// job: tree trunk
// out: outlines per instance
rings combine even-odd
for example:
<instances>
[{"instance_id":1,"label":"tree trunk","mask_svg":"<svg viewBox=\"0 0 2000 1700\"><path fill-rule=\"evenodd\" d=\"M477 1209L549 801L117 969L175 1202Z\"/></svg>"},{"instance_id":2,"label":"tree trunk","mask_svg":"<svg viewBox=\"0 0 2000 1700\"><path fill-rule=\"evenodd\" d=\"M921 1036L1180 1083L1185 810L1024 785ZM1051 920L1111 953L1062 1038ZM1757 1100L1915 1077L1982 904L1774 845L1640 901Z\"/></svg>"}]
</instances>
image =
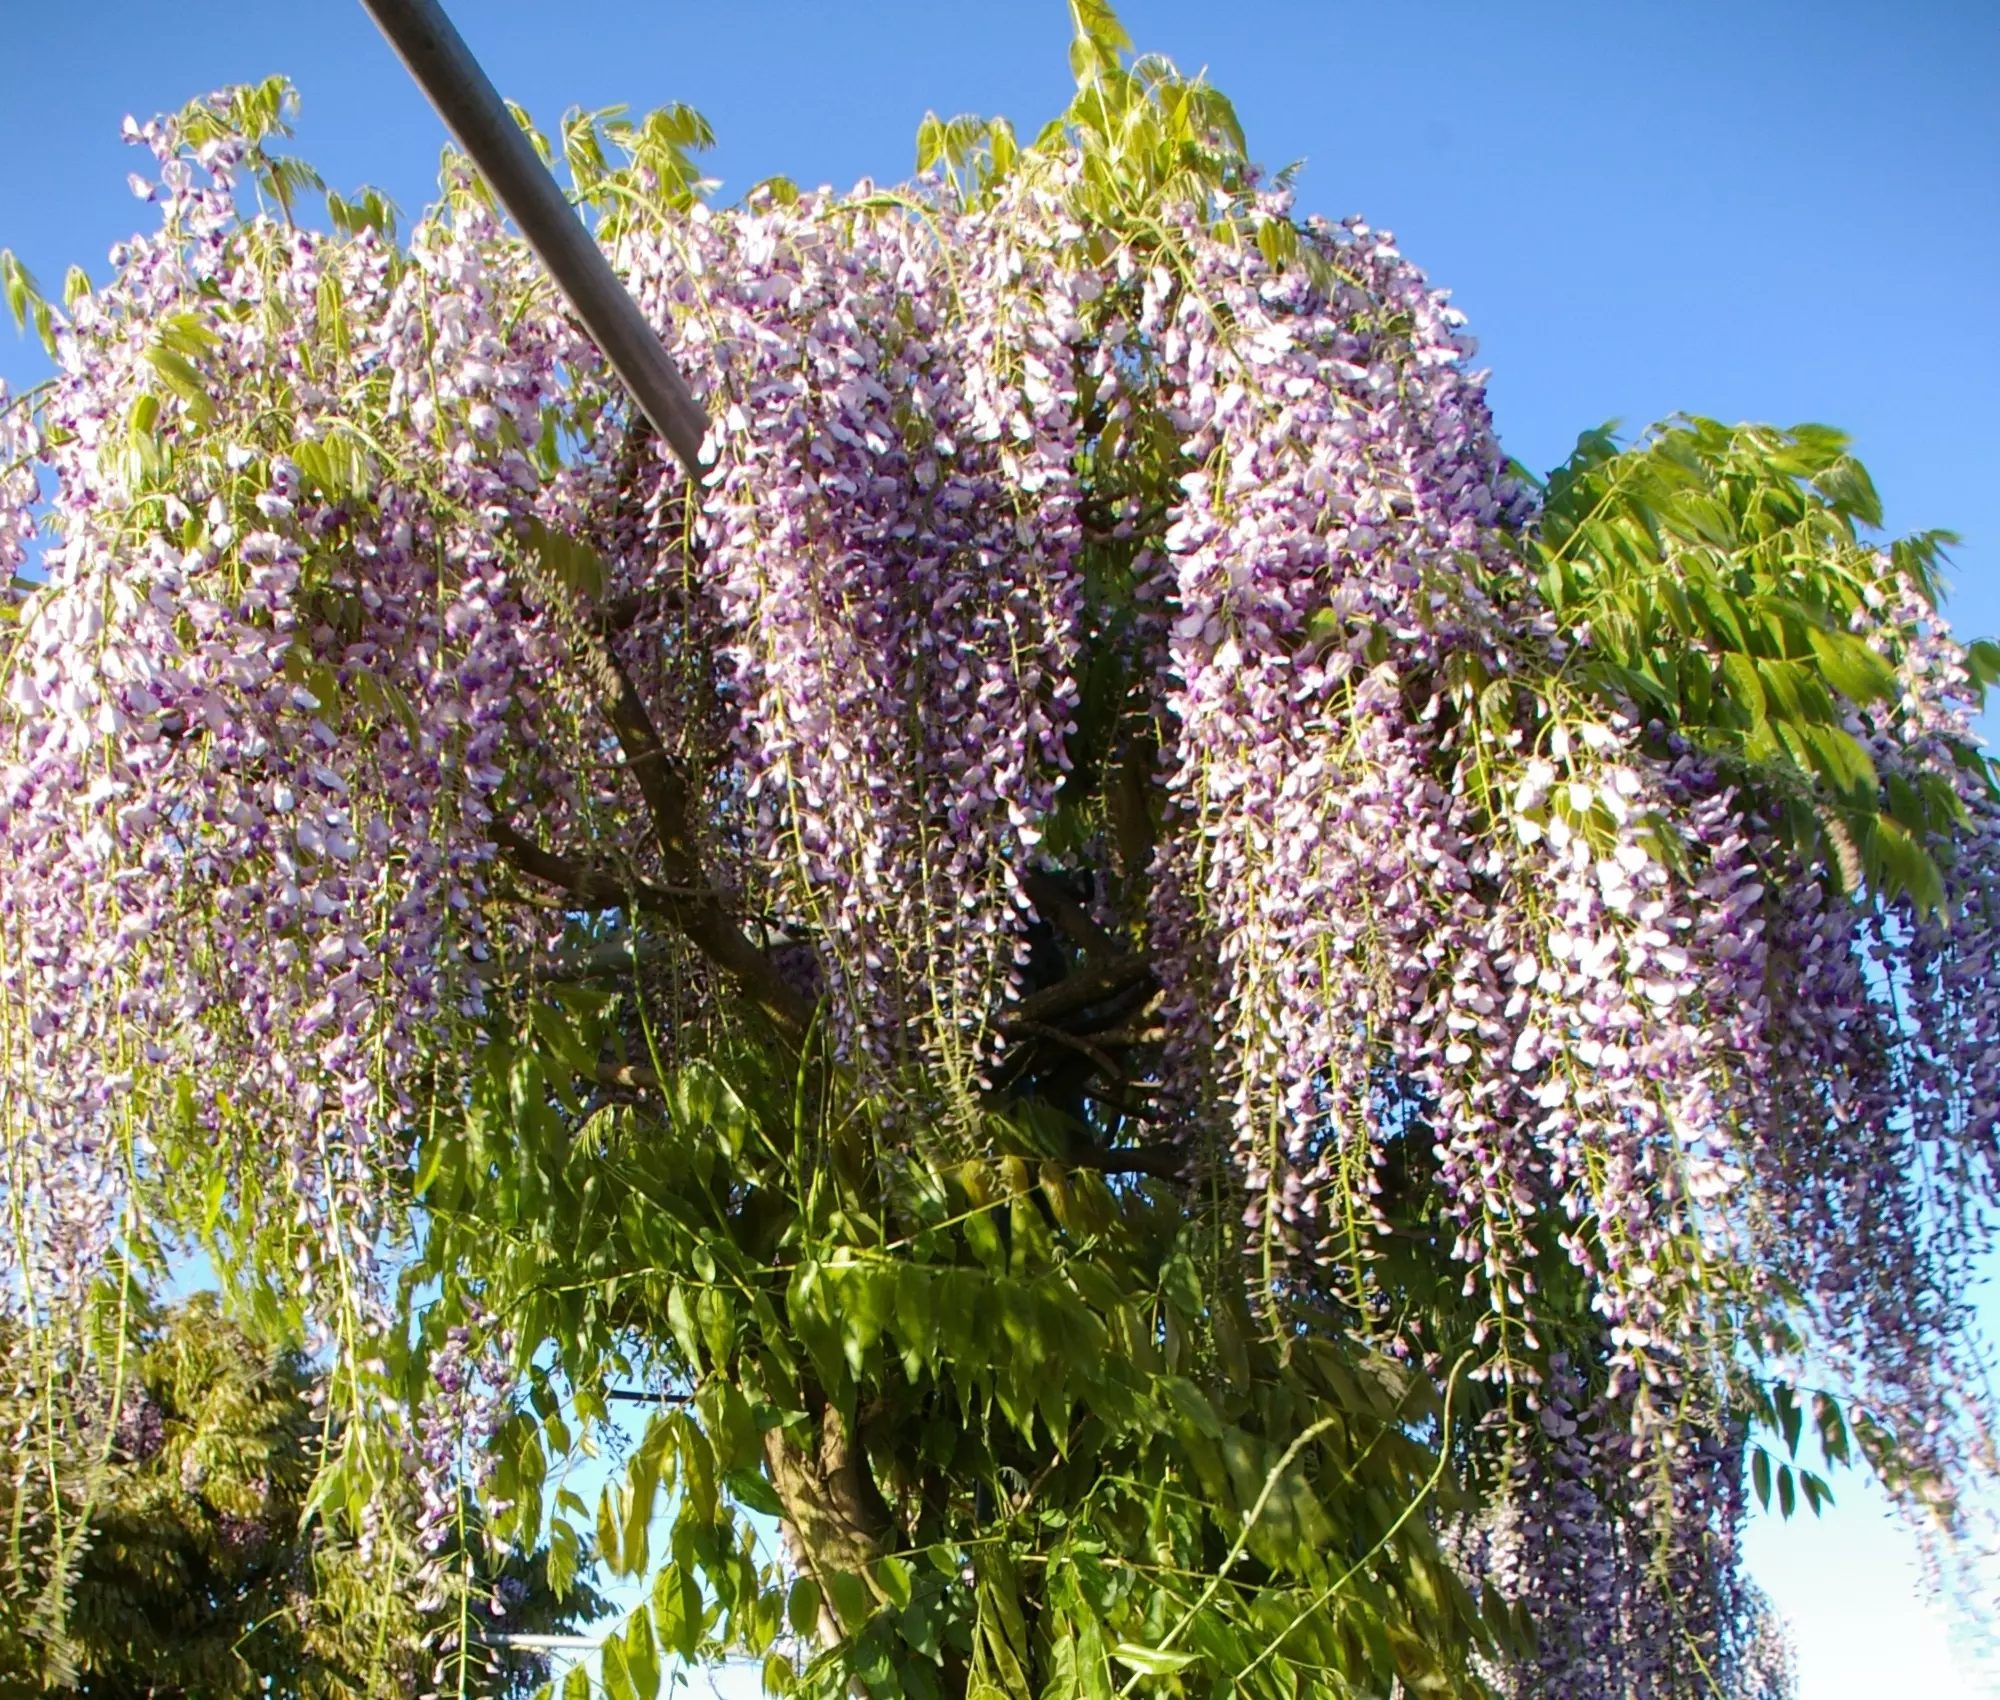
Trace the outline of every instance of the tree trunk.
<instances>
[{"instance_id":1,"label":"tree trunk","mask_svg":"<svg viewBox=\"0 0 2000 1700\"><path fill-rule=\"evenodd\" d=\"M873 1572L890 1527L887 1509L870 1479L859 1442L831 1401L821 1400L812 1444L800 1446L777 1428L765 1433L765 1450L772 1483L785 1508L784 1532L798 1562L821 1588L821 1633L836 1641L858 1631L881 1597ZM837 1574L856 1578L866 1602L857 1616L852 1590L838 1590L832 1581ZM836 1593L848 1593L848 1610L844 1617Z\"/></svg>"}]
</instances>

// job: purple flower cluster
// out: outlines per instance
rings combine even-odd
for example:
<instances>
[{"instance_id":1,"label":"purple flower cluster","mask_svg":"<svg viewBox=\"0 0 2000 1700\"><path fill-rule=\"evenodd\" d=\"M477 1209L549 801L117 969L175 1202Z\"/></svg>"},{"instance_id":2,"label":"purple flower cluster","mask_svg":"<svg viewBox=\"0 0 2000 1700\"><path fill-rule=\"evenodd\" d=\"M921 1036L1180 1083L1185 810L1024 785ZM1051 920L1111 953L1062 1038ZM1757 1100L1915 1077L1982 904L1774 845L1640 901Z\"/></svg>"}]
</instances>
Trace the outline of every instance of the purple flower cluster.
<instances>
[{"instance_id":1,"label":"purple flower cluster","mask_svg":"<svg viewBox=\"0 0 2000 1700\"><path fill-rule=\"evenodd\" d=\"M29 560L36 529L33 510L40 494L34 466L42 448L40 431L25 398L12 398L4 382L0 382L0 573L6 576L11 587L3 594L10 603L15 598L11 582Z\"/></svg>"},{"instance_id":2,"label":"purple flower cluster","mask_svg":"<svg viewBox=\"0 0 2000 1700\"><path fill-rule=\"evenodd\" d=\"M990 1053L991 1021L1020 952L1021 874L1061 776L1075 686L1069 672L1078 610L1073 343L1092 274L1066 269L1059 207L1031 191L983 215L864 190L846 200L818 194L723 219L697 208L679 244L628 244L637 291L688 369L709 374L715 462L704 483L698 531L726 645L722 686L743 779L756 877L779 893L780 910L818 938L822 983L849 1055L899 1069L922 1057L965 1101Z\"/></svg>"},{"instance_id":3,"label":"purple flower cluster","mask_svg":"<svg viewBox=\"0 0 2000 1700\"><path fill-rule=\"evenodd\" d=\"M510 262L509 311L524 263L479 214L424 228L405 262L370 235L344 245L269 224L237 225L230 145L204 147L199 173L169 126L137 132L159 157L163 233L125 246L115 282L79 301L60 333L62 373L43 409L57 513L44 584L25 599L11 661L0 775L4 994L18 1020L5 1060L12 1139L43 1301L84 1281L124 1206L123 1175L170 1135L217 1142L244 1207L281 1209L307 1272L338 1262L366 1274L379 1226L377 1165L390 1156L418 1058L451 1020L481 1007L487 831L503 753L547 648L506 568L517 521L531 510L537 483L524 453L574 338L551 313L502 333L488 255ZM349 422L374 416L403 428L416 453L386 469Z\"/></svg>"},{"instance_id":4,"label":"purple flower cluster","mask_svg":"<svg viewBox=\"0 0 2000 1700\"><path fill-rule=\"evenodd\" d=\"M1367 1242L1375 1165L1416 1126L1428 1132L1459 1231L1457 1254L1489 1301L1487 1374L1522 1385L1532 1410L1546 1374L1531 1261L1554 1244L1585 1274L1605 1330L1621 1455L1570 1496L1606 1545L1583 1617L1620 1598L1672 1604L1646 1581L1657 1530L1713 1544L1729 1533L1722 1504L1650 1502L1635 1482L1683 1479L1691 1445L1721 1471L1735 1442L1702 1411L1726 1409L1715 1368L1788 1314L1785 1277L1812 1296L1817 1344L1839 1351L1941 1482L1973 1463L1958 1412L1974 1380L1951 1350L1951 1279L1972 1241L1948 1223L1992 1189L1996 976L1990 805L1972 795L1943 914L1870 918L1819 865L1802 865L1711 768L1600 705L1537 686L1532 709L1490 713L1491 690L1561 648L1525 582L1495 607L1477 588L1507 575L1504 531L1528 517L1496 448L1455 317L1377 232L1319 233L1331 286L1191 228L1180 239L1195 281L1149 280L1136 330L1160 353L1162 400L1184 431L1190 469L1172 529L1167 715L1175 830L1159 865L1152 919L1184 1105L1212 1106L1249 1193L1246 1218L1273 1264L1304 1280L1348 1281L1347 1250ZM1951 774L1950 741L1968 741L1966 678L1933 613L1891 609L1907 689L1879 757ZM1625 1692L1589 1650L1548 1692ZM1557 1514L1565 1494L1549 1482L1522 1496L1540 1516Z\"/></svg>"},{"instance_id":5,"label":"purple flower cluster","mask_svg":"<svg viewBox=\"0 0 2000 1700\"><path fill-rule=\"evenodd\" d=\"M117 1448L133 1462L143 1464L157 1456L166 1442L166 1417L162 1406L147 1393L141 1391L127 1396L120 1404L115 1432Z\"/></svg>"},{"instance_id":6,"label":"purple flower cluster","mask_svg":"<svg viewBox=\"0 0 2000 1700\"><path fill-rule=\"evenodd\" d=\"M508 1416L515 1379L503 1342L456 1324L430 1357L426 1399L414 1413L410 1440L422 1497L416 1533L419 1550L433 1555L462 1536L464 1506L478 1501L495 1468L490 1443Z\"/></svg>"},{"instance_id":7,"label":"purple flower cluster","mask_svg":"<svg viewBox=\"0 0 2000 1700\"><path fill-rule=\"evenodd\" d=\"M1519 1439L1508 1493L1497 1515L1461 1539L1461 1559L1508 1603L1524 1610L1536 1628L1536 1647L1521 1664L1493 1673L1497 1690L1519 1700L1662 1700L1688 1693L1716 1693L1771 1700L1789 1692L1787 1650L1737 1571L1739 1529L1744 1513L1741 1433L1691 1428L1657 1452L1634 1441L1626 1408L1589 1395L1576 1368L1558 1353L1551 1358L1536 1425Z\"/></svg>"}]
</instances>

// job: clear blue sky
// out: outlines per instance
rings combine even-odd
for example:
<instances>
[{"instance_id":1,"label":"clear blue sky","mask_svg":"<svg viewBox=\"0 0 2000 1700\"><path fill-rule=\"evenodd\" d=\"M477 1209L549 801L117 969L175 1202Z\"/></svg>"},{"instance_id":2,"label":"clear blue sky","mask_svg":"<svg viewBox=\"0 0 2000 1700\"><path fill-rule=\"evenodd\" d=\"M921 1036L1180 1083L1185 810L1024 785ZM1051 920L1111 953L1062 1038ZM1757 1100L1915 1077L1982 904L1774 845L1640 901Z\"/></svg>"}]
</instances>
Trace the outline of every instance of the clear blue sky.
<instances>
[{"instance_id":1,"label":"clear blue sky","mask_svg":"<svg viewBox=\"0 0 2000 1700\"><path fill-rule=\"evenodd\" d=\"M1303 206L1384 224L1472 317L1508 450L1537 470L1562 458L1579 429L1615 417L1634 427L1674 410L1845 427L1878 478L1893 529L1946 525L1963 533L1950 614L1967 633L2000 633L2000 12L1992 0L1675 0L1420 4L1413 0L1126 0L1121 12L1139 45L1209 71L1237 103L1256 153L1271 165L1304 159ZM549 123L568 105L693 103L714 121L724 198L775 172L813 183L906 176L923 111L1003 113L1032 129L1067 92L1062 0L972 6L888 0L744 0L700 6L657 0L454 0L454 16L501 89ZM0 235L53 289L72 260L102 276L107 247L139 224L117 126L225 82L287 72L304 96L299 146L337 188L372 182L413 212L430 198L443 134L355 0L77 0L59 7L0 0ZM1945 1700L1987 1691L1944 1673L1941 1630L1912 1603L1906 1547L1860 1496L1847 1493L1824 1526L1754 1535L1758 1569L1799 1625L1808 1700L1910 1693ZM17 386L43 373L39 349L0 332L0 374Z\"/></svg>"}]
</instances>

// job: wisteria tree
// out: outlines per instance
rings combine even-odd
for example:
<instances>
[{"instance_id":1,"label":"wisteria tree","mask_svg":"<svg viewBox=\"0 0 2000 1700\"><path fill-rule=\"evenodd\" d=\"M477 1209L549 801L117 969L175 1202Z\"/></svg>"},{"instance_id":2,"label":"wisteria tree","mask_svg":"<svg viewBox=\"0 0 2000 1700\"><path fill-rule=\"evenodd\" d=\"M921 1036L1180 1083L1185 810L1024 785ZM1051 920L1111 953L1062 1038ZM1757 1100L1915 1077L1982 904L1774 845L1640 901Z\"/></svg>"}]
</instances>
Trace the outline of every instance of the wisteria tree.
<instances>
[{"instance_id":1,"label":"wisteria tree","mask_svg":"<svg viewBox=\"0 0 2000 1700\"><path fill-rule=\"evenodd\" d=\"M605 1692L652 1696L665 1660L759 1655L772 1691L979 1700L1151 1695L1774 1696L1785 1662L1736 1560L1747 1495L1820 1501L1824 1460L1863 1463L1938 1531L1964 1529L1991 1458L1989 1397L1964 1295L2000 1185L2000 803L1970 722L2000 652L1952 640L1937 611L1938 536L1879 544L1876 494L1837 433L1672 420L1624 447L1596 432L1544 483L1501 454L1460 317L1379 228L1296 217L1289 182L1256 171L1225 99L1128 47L1107 9L1076 0L1075 103L1027 146L1003 122L925 121L913 184L707 201L695 114L572 115L542 147L713 421L698 479L667 455L469 170L403 240L379 199L327 197L329 230L303 221L311 174L278 154L282 88L229 92L135 129L161 223L53 306L10 270L17 311L43 319L59 375L0 415L0 545L15 568L0 735L0 1051L13 1381L74 1377L137 1272L201 1249L241 1313L326 1366L330 1441L311 1503L329 1536L359 1542L381 1493L415 1475L428 1510L410 1549L378 1542L382 1579L465 1604L427 1650L438 1691L466 1691L492 1642L478 1544L548 1545L557 1586L593 1561L652 1590L604 1648ZM31 1474L83 1423L42 1404L9 1455ZM594 1511L565 1481L570 1460L608 1447L618 1466ZM74 1521L16 1530L11 1563L87 1538Z\"/></svg>"}]
</instances>

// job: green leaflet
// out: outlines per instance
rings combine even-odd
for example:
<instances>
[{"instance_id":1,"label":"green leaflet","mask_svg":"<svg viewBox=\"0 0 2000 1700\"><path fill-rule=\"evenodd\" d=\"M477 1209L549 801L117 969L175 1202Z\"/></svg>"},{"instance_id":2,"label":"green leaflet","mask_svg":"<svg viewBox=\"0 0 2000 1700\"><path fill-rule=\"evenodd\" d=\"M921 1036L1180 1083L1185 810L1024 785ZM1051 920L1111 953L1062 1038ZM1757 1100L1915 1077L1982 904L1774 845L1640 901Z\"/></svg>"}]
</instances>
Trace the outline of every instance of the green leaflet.
<instances>
[{"instance_id":1,"label":"green leaflet","mask_svg":"<svg viewBox=\"0 0 2000 1700\"><path fill-rule=\"evenodd\" d=\"M1192 1652L1157 1649L1122 1641L1112 1649L1112 1656L1120 1663L1139 1674L1149 1676L1164 1676L1183 1670L1196 1663L1199 1655Z\"/></svg>"},{"instance_id":2,"label":"green leaflet","mask_svg":"<svg viewBox=\"0 0 2000 1700\"><path fill-rule=\"evenodd\" d=\"M199 424L207 424L214 417L214 406L208 395L202 376L187 356L165 342L146 349L143 357L170 391L182 401L191 417Z\"/></svg>"},{"instance_id":3,"label":"green leaflet","mask_svg":"<svg viewBox=\"0 0 2000 1700\"><path fill-rule=\"evenodd\" d=\"M1932 599L1944 533L1930 533L1878 547L1863 532L1880 522L1880 500L1842 435L1822 426L1735 426L1689 416L1657 426L1624 450L1606 429L1583 434L1571 459L1549 477L1540 529L1524 544L1530 565L1574 650L1562 669L1606 700L1720 757L1732 779L1768 793L1771 814L1861 891L1928 909L1942 899L1937 857L1955 825L1956 809L1911 808L1906 798L1939 776L1921 771L1921 757L1899 754L1897 654L1920 641L1913 625L1883 625L1879 611L1910 591ZM1971 644L1962 661L1976 688L1997 674L1991 644ZM1994 770L1975 750L1953 752L1992 787ZM1897 755L1891 769L1855 734L1858 727ZM1886 633L1872 645L1855 634L1856 625Z\"/></svg>"}]
</instances>

